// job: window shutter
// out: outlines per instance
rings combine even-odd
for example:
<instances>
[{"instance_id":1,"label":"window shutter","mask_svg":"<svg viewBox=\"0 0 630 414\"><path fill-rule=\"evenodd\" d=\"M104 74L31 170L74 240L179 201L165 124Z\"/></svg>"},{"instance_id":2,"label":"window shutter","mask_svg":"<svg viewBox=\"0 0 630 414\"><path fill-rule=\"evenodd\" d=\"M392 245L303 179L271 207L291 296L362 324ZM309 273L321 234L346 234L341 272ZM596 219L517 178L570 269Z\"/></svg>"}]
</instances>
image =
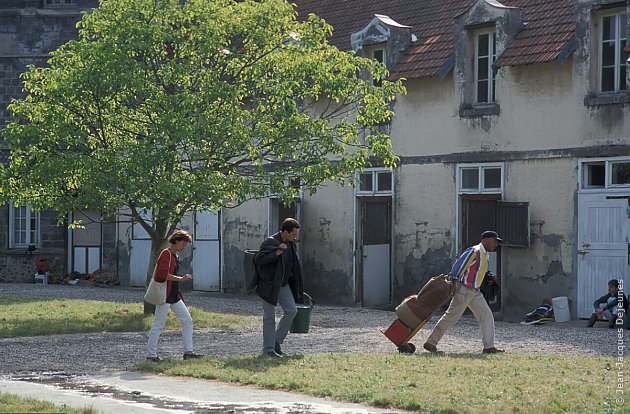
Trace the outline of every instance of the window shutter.
<instances>
[{"instance_id":1,"label":"window shutter","mask_svg":"<svg viewBox=\"0 0 630 414\"><path fill-rule=\"evenodd\" d=\"M529 202L517 202L497 201L496 230L501 238L504 240L503 245L518 247L528 247L530 244L530 237Z\"/></svg>"}]
</instances>

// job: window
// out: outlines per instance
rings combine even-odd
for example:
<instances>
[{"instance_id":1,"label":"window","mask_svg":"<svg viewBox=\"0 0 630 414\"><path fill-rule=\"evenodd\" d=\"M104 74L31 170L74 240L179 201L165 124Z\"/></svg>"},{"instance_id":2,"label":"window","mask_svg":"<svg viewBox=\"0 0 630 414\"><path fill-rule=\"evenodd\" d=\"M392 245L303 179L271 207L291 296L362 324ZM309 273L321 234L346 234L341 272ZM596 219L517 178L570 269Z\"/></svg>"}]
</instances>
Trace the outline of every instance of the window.
<instances>
[{"instance_id":1,"label":"window","mask_svg":"<svg viewBox=\"0 0 630 414\"><path fill-rule=\"evenodd\" d=\"M371 54L371 58L381 63L386 66L385 54L385 50L381 48L377 49L372 50ZM380 86L382 85L382 81L380 80L373 79L372 81L374 86Z\"/></svg>"},{"instance_id":2,"label":"window","mask_svg":"<svg viewBox=\"0 0 630 414\"><path fill-rule=\"evenodd\" d=\"M583 181L583 188L605 188L605 162L600 162L585 163L583 166L583 172L584 176Z\"/></svg>"},{"instance_id":3,"label":"window","mask_svg":"<svg viewBox=\"0 0 630 414\"><path fill-rule=\"evenodd\" d=\"M491 103L495 102L495 80L492 65L496 59L496 31L493 29L478 32L476 35L475 48L475 65L474 70L475 82L475 103Z\"/></svg>"},{"instance_id":4,"label":"window","mask_svg":"<svg viewBox=\"0 0 630 414\"><path fill-rule=\"evenodd\" d=\"M581 162L581 189L594 189L625 188L630 187L630 158L609 158L611 159L587 160Z\"/></svg>"},{"instance_id":5,"label":"window","mask_svg":"<svg viewBox=\"0 0 630 414\"><path fill-rule=\"evenodd\" d=\"M626 30L627 16L626 12L620 11L612 14L601 16L600 49L600 90L603 92L616 92L626 90L626 63L623 50L626 44Z\"/></svg>"},{"instance_id":6,"label":"window","mask_svg":"<svg viewBox=\"0 0 630 414\"><path fill-rule=\"evenodd\" d=\"M291 187L295 192L295 196L293 196L297 199L301 198L302 194L301 178L294 178L296 177L288 179L284 179L284 186L287 187ZM268 198L278 198L280 197L278 193L270 193Z\"/></svg>"},{"instance_id":7,"label":"window","mask_svg":"<svg viewBox=\"0 0 630 414\"><path fill-rule=\"evenodd\" d=\"M47 6L67 6L76 5L76 0L45 0L44 5Z\"/></svg>"},{"instance_id":8,"label":"window","mask_svg":"<svg viewBox=\"0 0 630 414\"><path fill-rule=\"evenodd\" d=\"M25 248L31 245L38 246L40 241L39 233L40 225L40 216L38 212L32 211L29 206L16 206L11 203L9 207L9 248Z\"/></svg>"},{"instance_id":9,"label":"window","mask_svg":"<svg viewBox=\"0 0 630 414\"><path fill-rule=\"evenodd\" d=\"M376 169L372 170L367 170L358 174L358 187L356 190L356 194L365 196L376 195L391 195L393 186L392 185L393 173L389 170L385 170Z\"/></svg>"},{"instance_id":10,"label":"window","mask_svg":"<svg viewBox=\"0 0 630 414\"><path fill-rule=\"evenodd\" d=\"M485 164L483 165L463 165L458 167L458 178L459 184L458 189L459 193L501 193L503 188L503 169L501 164Z\"/></svg>"},{"instance_id":11,"label":"window","mask_svg":"<svg viewBox=\"0 0 630 414\"><path fill-rule=\"evenodd\" d=\"M630 185L630 160L625 162L611 162L611 185L626 185L624 186Z\"/></svg>"}]
</instances>

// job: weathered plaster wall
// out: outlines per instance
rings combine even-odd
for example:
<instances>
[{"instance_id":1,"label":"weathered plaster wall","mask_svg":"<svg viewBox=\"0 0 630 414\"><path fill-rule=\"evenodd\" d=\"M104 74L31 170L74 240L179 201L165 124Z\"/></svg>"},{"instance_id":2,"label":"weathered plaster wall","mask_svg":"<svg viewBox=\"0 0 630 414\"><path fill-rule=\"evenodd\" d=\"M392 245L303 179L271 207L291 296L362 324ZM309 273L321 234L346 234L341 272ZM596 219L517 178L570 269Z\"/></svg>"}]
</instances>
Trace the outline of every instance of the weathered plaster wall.
<instances>
[{"instance_id":1,"label":"weathered plaster wall","mask_svg":"<svg viewBox=\"0 0 630 414\"><path fill-rule=\"evenodd\" d=\"M350 187L341 187L334 185L329 185L321 188L314 196L304 196L302 204L302 227L300 231L300 237L302 244L302 262L305 291L320 303L351 304L355 302L355 280L353 275L354 203L354 190Z\"/></svg>"},{"instance_id":2,"label":"weathered plaster wall","mask_svg":"<svg viewBox=\"0 0 630 414\"><path fill-rule=\"evenodd\" d=\"M460 118L458 114L459 103L453 74L441 81L435 78L405 82L409 95L399 97L395 106L396 115L392 127L392 138L397 154L404 157L458 154L465 152L502 152L497 160L508 158L531 158L527 151L559 150L567 156L584 156L583 147L592 146L594 156L606 150L605 146L629 143L630 125L628 118L629 105L584 106L585 92L581 84L587 81L578 76L583 69L579 63L574 64L573 59L569 59L560 67L552 63L502 68L497 75L497 101L500 106L500 115ZM460 155L461 162L472 162L478 154Z\"/></svg>"},{"instance_id":3,"label":"weathered plaster wall","mask_svg":"<svg viewBox=\"0 0 630 414\"><path fill-rule=\"evenodd\" d=\"M343 188L335 186L324 186L313 196L304 195L301 204L301 226L299 239L305 291L320 303L337 303L352 304L355 299L355 283L353 277L353 211L354 194L352 188ZM236 208L223 210L222 228L223 274L222 286L225 292L244 292L246 271L245 260L245 249L258 249L260 244L268 235L268 199L246 203ZM269 233L274 234L278 229L270 229Z\"/></svg>"},{"instance_id":4,"label":"weathered plaster wall","mask_svg":"<svg viewBox=\"0 0 630 414\"><path fill-rule=\"evenodd\" d=\"M395 116L391 126L391 134L394 150L400 157L409 156L443 154L453 152L456 138L460 133L457 99L453 85L453 79L450 75L441 81L436 78L408 81L404 83L407 89L407 95L398 97L394 106Z\"/></svg>"},{"instance_id":5,"label":"weathered plaster wall","mask_svg":"<svg viewBox=\"0 0 630 414\"><path fill-rule=\"evenodd\" d=\"M513 201L526 201L530 202L531 238L531 246L527 248L503 248L503 270L502 274L503 292L503 314L506 319L520 320L525 312L542 303L543 299L559 296L566 296L570 299L571 309L575 310L576 296L577 270L575 266L575 251L577 214L575 201L577 186L576 160L562 159L531 160L510 163L506 172L506 192L505 199Z\"/></svg>"},{"instance_id":6,"label":"weathered plaster wall","mask_svg":"<svg viewBox=\"0 0 630 414\"><path fill-rule=\"evenodd\" d=\"M394 303L398 303L407 296L418 292L423 285L433 276L449 271L452 261L453 230L456 205L453 182L453 168L444 164L430 164L426 165L405 165L396 171L395 217L394 276L393 290L394 294Z\"/></svg>"},{"instance_id":7,"label":"weathered plaster wall","mask_svg":"<svg viewBox=\"0 0 630 414\"><path fill-rule=\"evenodd\" d=\"M222 215L222 291L232 293L245 293L246 276L245 269L245 250L258 248L260 244L268 235L268 200L249 201L236 208L224 209ZM274 230L269 233L274 233L278 230Z\"/></svg>"}]
</instances>

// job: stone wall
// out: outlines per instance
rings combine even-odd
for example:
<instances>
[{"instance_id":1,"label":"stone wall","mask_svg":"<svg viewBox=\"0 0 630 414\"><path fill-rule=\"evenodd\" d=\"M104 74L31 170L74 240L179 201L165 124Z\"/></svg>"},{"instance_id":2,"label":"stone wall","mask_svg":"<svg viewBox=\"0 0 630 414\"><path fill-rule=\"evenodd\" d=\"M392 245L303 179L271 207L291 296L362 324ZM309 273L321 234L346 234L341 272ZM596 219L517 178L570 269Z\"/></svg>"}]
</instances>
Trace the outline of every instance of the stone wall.
<instances>
[{"instance_id":1,"label":"stone wall","mask_svg":"<svg viewBox=\"0 0 630 414\"><path fill-rule=\"evenodd\" d=\"M22 85L20 76L26 69L27 65L44 66L49 58L49 53L77 35L76 23L80 20L83 11L87 11L98 5L98 0L77 0L75 5L58 7L45 6L43 0L3 0L0 4L0 129L11 118L7 108L12 99L22 96ZM57 223L57 217L53 212L45 211L41 213L40 228L41 243L34 252L27 253L25 248L9 249L9 206L0 206L0 282L34 282L35 260L45 258L49 263L51 274L67 274L67 225ZM0 140L3 162L7 161L7 153ZM105 248L112 251L114 240L110 246ZM106 259L104 265L110 265Z\"/></svg>"}]
</instances>

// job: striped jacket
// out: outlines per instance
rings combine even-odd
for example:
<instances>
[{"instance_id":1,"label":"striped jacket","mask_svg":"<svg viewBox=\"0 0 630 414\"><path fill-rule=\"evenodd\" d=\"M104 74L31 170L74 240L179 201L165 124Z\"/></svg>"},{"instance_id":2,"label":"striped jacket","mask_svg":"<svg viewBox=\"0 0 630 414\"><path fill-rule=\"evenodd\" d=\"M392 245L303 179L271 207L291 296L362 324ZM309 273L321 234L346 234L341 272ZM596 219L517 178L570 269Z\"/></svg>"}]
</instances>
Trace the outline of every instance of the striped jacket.
<instances>
[{"instance_id":1,"label":"striped jacket","mask_svg":"<svg viewBox=\"0 0 630 414\"><path fill-rule=\"evenodd\" d=\"M455 263L449 274L451 278L459 280L462 283L469 287L478 289L481 285L488 270L488 254L483 245L480 243L465 250L463 253Z\"/></svg>"}]
</instances>

